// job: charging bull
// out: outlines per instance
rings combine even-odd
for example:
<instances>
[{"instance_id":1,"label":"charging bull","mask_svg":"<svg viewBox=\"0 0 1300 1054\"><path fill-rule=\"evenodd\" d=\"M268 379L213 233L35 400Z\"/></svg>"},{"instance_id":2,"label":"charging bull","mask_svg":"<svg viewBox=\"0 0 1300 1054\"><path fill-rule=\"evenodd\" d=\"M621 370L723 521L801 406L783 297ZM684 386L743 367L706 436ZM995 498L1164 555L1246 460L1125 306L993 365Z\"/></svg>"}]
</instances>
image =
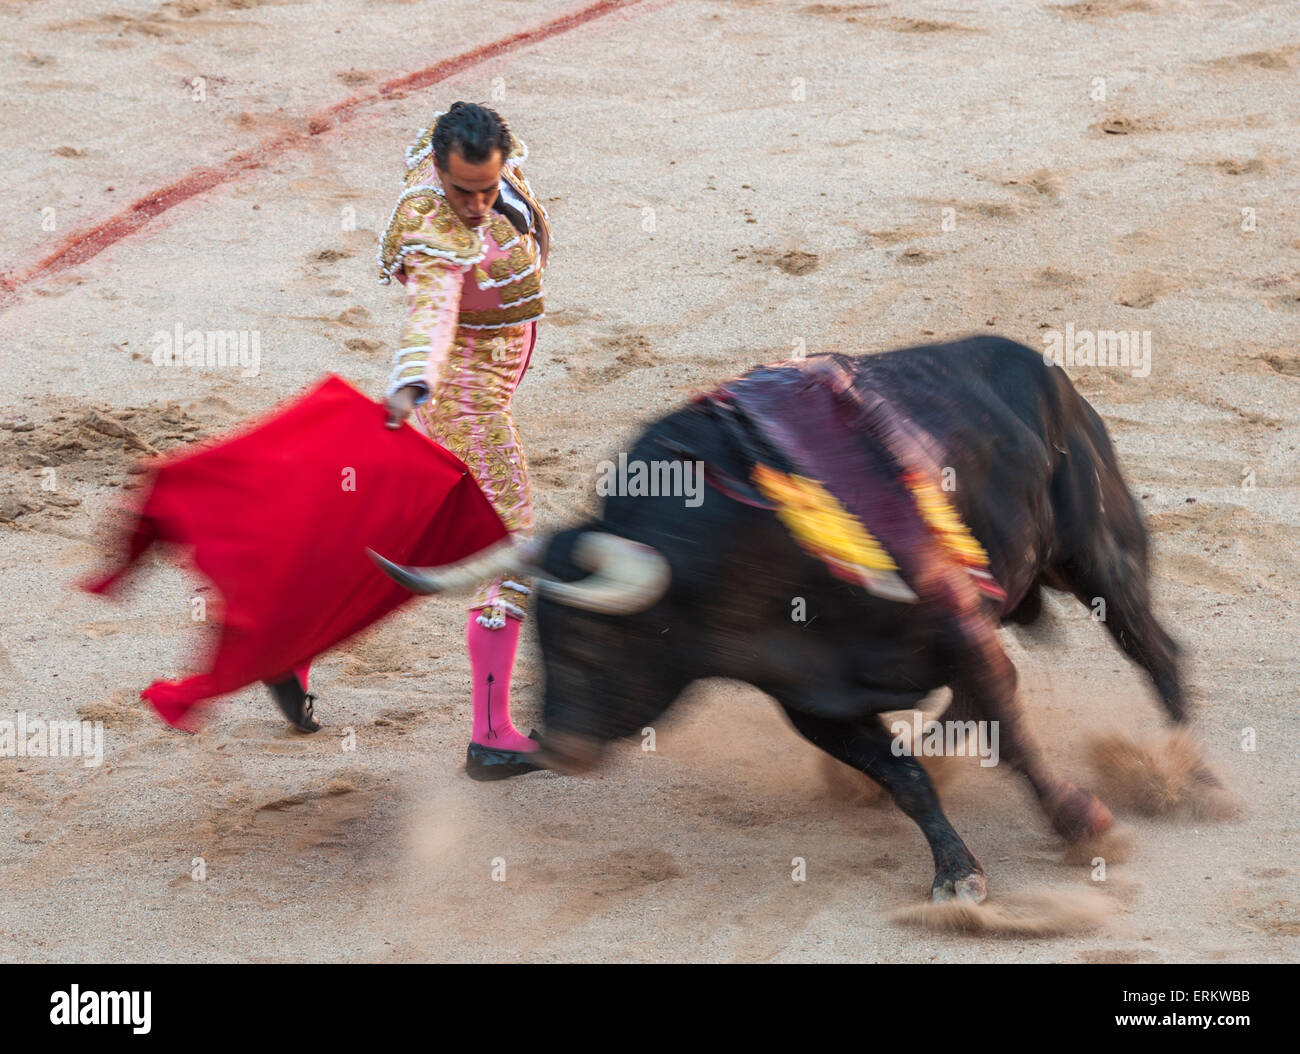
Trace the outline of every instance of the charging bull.
<instances>
[{"instance_id":1,"label":"charging bull","mask_svg":"<svg viewBox=\"0 0 1300 1054\"><path fill-rule=\"evenodd\" d=\"M1039 614L1043 586L1070 593L1089 606L1105 603L1105 626L1124 653L1148 674L1168 718L1182 723L1187 717L1174 643L1151 613L1147 534L1103 423L1061 370L1024 345L1000 338L978 338L869 356L825 356L760 368L650 425L628 453L628 463L703 465L703 501L674 494L608 496L598 519L532 543L509 544L451 568L415 569L376 559L397 581L422 594L470 586L506 568L527 569L538 579L537 619L545 672L543 757L552 768L577 772L597 763L604 744L650 725L697 678L726 677L748 682L771 696L808 741L879 783L922 831L935 858L934 899L984 900L984 870L947 820L926 770L908 753L899 754L879 714L916 708L927 694L946 686L953 692L947 719L997 722L1002 758L1022 775L1056 830L1071 842L1103 833L1114 821L1098 798L1051 773L1028 729L1016 693L1016 673L995 632L1000 622L1030 622ZM781 503L779 491L755 484L764 477L797 483L830 509L821 528L799 535L809 510ZM817 531L859 538L859 544L817 543ZM980 561L957 559L964 536ZM924 481L942 478L942 500Z\"/></svg>"}]
</instances>

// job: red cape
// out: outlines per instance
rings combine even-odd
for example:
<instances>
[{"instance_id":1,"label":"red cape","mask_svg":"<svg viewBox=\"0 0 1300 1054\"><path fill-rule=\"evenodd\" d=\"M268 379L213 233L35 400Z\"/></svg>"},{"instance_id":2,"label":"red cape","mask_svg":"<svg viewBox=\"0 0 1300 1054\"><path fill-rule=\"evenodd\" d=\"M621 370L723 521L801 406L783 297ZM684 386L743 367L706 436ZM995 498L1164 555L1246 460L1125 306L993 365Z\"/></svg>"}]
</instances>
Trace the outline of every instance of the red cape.
<instances>
[{"instance_id":1,"label":"red cape","mask_svg":"<svg viewBox=\"0 0 1300 1054\"><path fill-rule=\"evenodd\" d=\"M159 540L192 546L192 562L221 595L219 638L207 672L178 682L156 682L141 693L169 724L182 725L194 704L263 680L277 680L412 599L412 594L383 575L365 554L367 546L403 564L436 565L460 560L506 537L508 531L461 461L407 424L393 431L384 426L386 410L332 374L309 392L235 436L158 460L123 542L123 551L112 574L81 584L83 589L102 594L112 589L153 542Z\"/></svg>"}]
</instances>

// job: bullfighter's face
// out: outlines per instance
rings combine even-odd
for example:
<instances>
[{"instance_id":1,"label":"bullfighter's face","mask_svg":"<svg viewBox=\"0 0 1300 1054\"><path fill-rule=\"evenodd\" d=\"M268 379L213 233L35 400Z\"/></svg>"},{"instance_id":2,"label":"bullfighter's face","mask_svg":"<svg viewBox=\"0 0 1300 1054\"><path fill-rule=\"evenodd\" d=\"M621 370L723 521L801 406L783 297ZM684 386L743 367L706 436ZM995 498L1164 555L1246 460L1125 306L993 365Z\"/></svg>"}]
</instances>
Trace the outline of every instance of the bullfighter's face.
<instances>
[{"instance_id":1,"label":"bullfighter's face","mask_svg":"<svg viewBox=\"0 0 1300 1054\"><path fill-rule=\"evenodd\" d=\"M435 165L447 201L462 222L471 228L480 227L486 220L498 195L503 163L501 152L496 150L485 162L475 164L468 161L453 148L448 154L447 169Z\"/></svg>"}]
</instances>

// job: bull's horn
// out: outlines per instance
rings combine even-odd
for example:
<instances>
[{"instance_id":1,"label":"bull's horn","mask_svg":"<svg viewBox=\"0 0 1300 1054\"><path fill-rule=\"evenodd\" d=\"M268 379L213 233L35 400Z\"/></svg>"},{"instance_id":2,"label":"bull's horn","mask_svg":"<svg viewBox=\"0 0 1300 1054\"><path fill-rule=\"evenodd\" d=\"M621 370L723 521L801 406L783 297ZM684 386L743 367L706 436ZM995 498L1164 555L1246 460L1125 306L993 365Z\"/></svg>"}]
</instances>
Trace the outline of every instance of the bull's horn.
<instances>
[{"instance_id":1,"label":"bull's horn","mask_svg":"<svg viewBox=\"0 0 1300 1054\"><path fill-rule=\"evenodd\" d=\"M390 577L409 590L421 595L471 591L486 581L511 570L535 576L537 588L562 604L608 614L629 614L648 609L665 593L670 579L669 564L654 548L603 532L585 532L576 540L573 561L593 574L576 582L563 582L541 572L541 542L510 538L465 560L440 567L411 567L397 564L367 548L368 556Z\"/></svg>"},{"instance_id":2,"label":"bull's horn","mask_svg":"<svg viewBox=\"0 0 1300 1054\"><path fill-rule=\"evenodd\" d=\"M453 593L473 590L482 583L510 570L521 572L536 564L538 551L535 541L511 537L459 562L437 567L412 567L397 564L367 548L368 555L387 575L406 588L420 595L449 592Z\"/></svg>"},{"instance_id":3,"label":"bull's horn","mask_svg":"<svg viewBox=\"0 0 1300 1054\"><path fill-rule=\"evenodd\" d=\"M577 540L573 553L574 562L593 572L587 578L574 582L561 582L549 577L539 579L537 589L562 604L600 613L622 615L643 611L654 605L667 589L670 579L670 569L667 560L654 548L614 535L601 532L584 532Z\"/></svg>"}]
</instances>

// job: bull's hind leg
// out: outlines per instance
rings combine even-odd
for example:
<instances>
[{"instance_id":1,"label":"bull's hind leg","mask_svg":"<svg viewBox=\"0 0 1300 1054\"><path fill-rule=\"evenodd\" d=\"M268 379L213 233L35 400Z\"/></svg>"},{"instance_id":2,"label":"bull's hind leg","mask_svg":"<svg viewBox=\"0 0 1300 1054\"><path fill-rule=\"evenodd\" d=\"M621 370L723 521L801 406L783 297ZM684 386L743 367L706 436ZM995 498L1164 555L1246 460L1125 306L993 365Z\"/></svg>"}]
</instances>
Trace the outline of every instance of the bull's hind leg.
<instances>
[{"instance_id":1,"label":"bull's hind leg","mask_svg":"<svg viewBox=\"0 0 1300 1054\"><path fill-rule=\"evenodd\" d=\"M863 724L833 721L808 715L786 706L787 714L797 730L811 742L838 760L864 773L890 793L898 807L920 827L932 851L935 867L932 895L936 901L955 899L982 902L986 895L986 885L982 867L945 817L929 776L916 758L909 755L896 756L891 750L892 738L878 720L873 719Z\"/></svg>"},{"instance_id":2,"label":"bull's hind leg","mask_svg":"<svg viewBox=\"0 0 1300 1054\"><path fill-rule=\"evenodd\" d=\"M953 685L953 702L943 716L950 721L984 720L996 723L999 763L1004 760L1024 777L1054 829L1070 843L1100 835L1113 825L1113 816L1104 804L1092 793L1054 775L1049 769L1026 721L1024 710L1016 693L1017 675L1013 664L1003 655L1005 666L997 675L964 680Z\"/></svg>"}]
</instances>

